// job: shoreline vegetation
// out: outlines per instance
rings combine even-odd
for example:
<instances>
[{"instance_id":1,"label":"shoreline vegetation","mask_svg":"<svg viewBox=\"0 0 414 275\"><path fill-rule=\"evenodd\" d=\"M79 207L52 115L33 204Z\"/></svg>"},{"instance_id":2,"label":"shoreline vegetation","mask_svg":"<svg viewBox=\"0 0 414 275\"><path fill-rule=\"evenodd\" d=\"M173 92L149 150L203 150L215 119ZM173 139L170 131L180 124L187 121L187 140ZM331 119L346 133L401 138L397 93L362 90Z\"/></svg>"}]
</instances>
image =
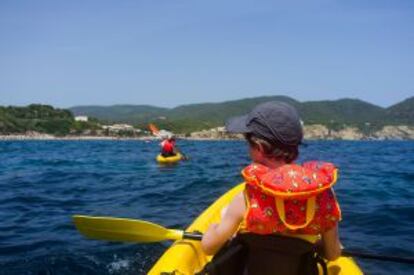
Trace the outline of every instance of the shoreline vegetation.
<instances>
[{"instance_id":1,"label":"shoreline vegetation","mask_svg":"<svg viewBox=\"0 0 414 275\"><path fill-rule=\"evenodd\" d=\"M250 109L260 103L273 100L287 102L296 108L303 119L305 140L414 140L414 96L387 108L380 107L357 99L343 99L332 101L301 102L285 96L266 96L216 103L209 103L182 105L170 109L144 105L83 106L74 107L67 109L59 109L49 105L33 104L24 107L16 106L0 106L0 140L151 140L155 138L148 129L148 123L154 123L159 128L174 132L178 138L196 140L229 140L242 138L242 136L227 133L222 125L228 118L246 113Z\"/></svg>"}]
</instances>

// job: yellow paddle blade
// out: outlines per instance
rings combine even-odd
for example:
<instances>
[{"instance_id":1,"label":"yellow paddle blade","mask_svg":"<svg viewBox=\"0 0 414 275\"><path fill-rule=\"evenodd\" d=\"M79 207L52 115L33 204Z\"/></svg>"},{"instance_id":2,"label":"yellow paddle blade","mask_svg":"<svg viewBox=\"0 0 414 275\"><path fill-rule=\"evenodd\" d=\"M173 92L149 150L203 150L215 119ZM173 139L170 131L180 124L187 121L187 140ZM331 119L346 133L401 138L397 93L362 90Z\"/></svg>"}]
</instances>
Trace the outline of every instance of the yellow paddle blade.
<instances>
[{"instance_id":1,"label":"yellow paddle blade","mask_svg":"<svg viewBox=\"0 0 414 275\"><path fill-rule=\"evenodd\" d=\"M183 238L183 231L181 230L168 229L156 224L146 221L131 219L107 217L98 217L78 215L74 215L73 220L77 229L84 235L90 238L110 241L133 242L137 242L141 243L148 242L157 242L167 240L177 240Z\"/></svg>"}]
</instances>

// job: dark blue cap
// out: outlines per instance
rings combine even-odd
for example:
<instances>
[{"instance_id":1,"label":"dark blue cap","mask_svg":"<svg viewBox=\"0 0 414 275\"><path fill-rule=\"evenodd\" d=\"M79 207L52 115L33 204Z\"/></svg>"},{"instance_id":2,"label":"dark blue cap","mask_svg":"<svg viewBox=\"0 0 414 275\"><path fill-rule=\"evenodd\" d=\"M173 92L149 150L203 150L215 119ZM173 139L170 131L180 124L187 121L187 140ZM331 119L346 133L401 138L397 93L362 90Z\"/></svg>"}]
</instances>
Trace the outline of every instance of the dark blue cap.
<instances>
[{"instance_id":1,"label":"dark blue cap","mask_svg":"<svg viewBox=\"0 0 414 275\"><path fill-rule=\"evenodd\" d=\"M227 121L226 126L226 131L233 133L250 133L260 138L263 138L271 142L275 142L292 146L301 144L303 137L303 129L301 120L295 108L286 103L275 101L258 104L251 112L246 115L232 118Z\"/></svg>"}]
</instances>

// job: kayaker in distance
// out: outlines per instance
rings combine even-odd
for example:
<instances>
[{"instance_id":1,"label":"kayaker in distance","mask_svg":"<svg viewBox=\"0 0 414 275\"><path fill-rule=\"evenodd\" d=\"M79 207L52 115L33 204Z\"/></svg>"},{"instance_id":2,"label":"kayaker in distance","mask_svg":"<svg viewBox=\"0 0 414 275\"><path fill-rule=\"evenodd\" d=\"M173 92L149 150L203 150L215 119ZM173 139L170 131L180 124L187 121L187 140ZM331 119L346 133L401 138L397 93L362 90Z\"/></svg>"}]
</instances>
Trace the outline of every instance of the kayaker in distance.
<instances>
[{"instance_id":1,"label":"kayaker in distance","mask_svg":"<svg viewBox=\"0 0 414 275\"><path fill-rule=\"evenodd\" d=\"M252 163L241 171L247 185L242 193L238 194L229 205L222 218L220 224L212 224L203 236L202 245L204 252L211 255L216 254L210 265L216 265L215 270L226 270L226 265L231 265L237 262L244 265L240 274L317 274L316 264L320 260L314 250L319 247L318 254L329 260L334 260L341 255L341 246L338 234L338 223L341 218L340 209L332 188L337 178L337 170L332 163L313 161L299 165L294 163L299 153L298 148L303 138L303 127L298 114L292 106L281 102L267 102L257 106L247 115L230 119L226 124L227 131L234 133L243 133L248 144ZM218 261L220 257L232 258L234 254L239 257L237 261L226 260ZM234 266L229 269L234 271ZM228 242L236 234L235 238ZM225 273L231 274L230 270Z\"/></svg>"},{"instance_id":2,"label":"kayaker in distance","mask_svg":"<svg viewBox=\"0 0 414 275\"><path fill-rule=\"evenodd\" d=\"M161 149L161 155L164 157L169 157L174 156L177 154L176 147L175 148L176 144L175 137L171 134L169 133L164 140L160 143Z\"/></svg>"}]
</instances>

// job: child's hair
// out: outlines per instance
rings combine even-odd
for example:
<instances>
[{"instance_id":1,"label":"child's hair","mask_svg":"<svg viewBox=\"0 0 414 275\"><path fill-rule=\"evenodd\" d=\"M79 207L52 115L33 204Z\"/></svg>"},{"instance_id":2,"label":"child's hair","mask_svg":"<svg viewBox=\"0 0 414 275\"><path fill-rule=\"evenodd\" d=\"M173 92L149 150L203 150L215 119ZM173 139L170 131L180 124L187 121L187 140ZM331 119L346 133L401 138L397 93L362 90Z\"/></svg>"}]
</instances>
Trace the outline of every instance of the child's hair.
<instances>
[{"instance_id":1,"label":"child's hair","mask_svg":"<svg viewBox=\"0 0 414 275\"><path fill-rule=\"evenodd\" d=\"M250 133L244 135L246 139L250 146L254 147L258 147L260 144L263 149L264 153L267 157L276 159L277 160L283 160L287 163L291 163L298 157L299 153L298 146L296 145L285 145L280 143L270 142L266 139L260 138Z\"/></svg>"}]
</instances>

